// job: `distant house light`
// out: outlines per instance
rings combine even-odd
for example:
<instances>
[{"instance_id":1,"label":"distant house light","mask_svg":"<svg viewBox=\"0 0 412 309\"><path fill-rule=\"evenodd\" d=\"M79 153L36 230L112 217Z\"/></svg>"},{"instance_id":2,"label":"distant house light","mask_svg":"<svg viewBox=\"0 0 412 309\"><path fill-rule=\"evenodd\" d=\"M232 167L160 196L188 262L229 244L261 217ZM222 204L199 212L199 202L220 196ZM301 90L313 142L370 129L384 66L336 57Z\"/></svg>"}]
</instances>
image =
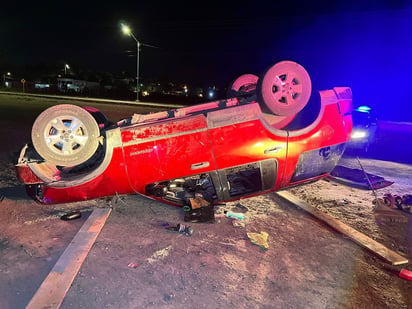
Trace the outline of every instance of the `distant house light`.
<instances>
[{"instance_id":1,"label":"distant house light","mask_svg":"<svg viewBox=\"0 0 412 309\"><path fill-rule=\"evenodd\" d=\"M43 89L50 88L50 84L40 83L35 83L35 88L38 89Z\"/></svg>"}]
</instances>

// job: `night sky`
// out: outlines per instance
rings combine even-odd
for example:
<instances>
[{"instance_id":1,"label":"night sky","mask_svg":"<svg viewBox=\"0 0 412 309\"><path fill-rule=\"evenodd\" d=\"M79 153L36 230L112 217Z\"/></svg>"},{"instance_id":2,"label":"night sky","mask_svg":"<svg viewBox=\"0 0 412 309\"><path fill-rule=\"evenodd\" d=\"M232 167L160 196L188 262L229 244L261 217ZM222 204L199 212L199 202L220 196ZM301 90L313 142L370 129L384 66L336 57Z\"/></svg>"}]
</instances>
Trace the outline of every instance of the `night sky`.
<instances>
[{"instance_id":1,"label":"night sky","mask_svg":"<svg viewBox=\"0 0 412 309\"><path fill-rule=\"evenodd\" d=\"M412 6L411 1L356 0L340 1L273 1L144 1L110 1L10 1L0 6L0 73L10 71L22 74L30 67L42 65L63 69L65 62L74 70L90 70L116 73L127 71L134 77L136 69L136 42L130 37L123 35L120 29L120 22L128 23L139 41L156 47L142 46L140 76L142 81L161 80L202 84L227 84L239 75L245 73L259 74L270 65L285 59L298 61L309 71L315 90L336 86L349 86L353 88L355 105L367 104L373 106L381 115L395 120L412 121L412 113L403 109L411 110L412 93L409 89L412 82Z\"/></svg>"}]
</instances>

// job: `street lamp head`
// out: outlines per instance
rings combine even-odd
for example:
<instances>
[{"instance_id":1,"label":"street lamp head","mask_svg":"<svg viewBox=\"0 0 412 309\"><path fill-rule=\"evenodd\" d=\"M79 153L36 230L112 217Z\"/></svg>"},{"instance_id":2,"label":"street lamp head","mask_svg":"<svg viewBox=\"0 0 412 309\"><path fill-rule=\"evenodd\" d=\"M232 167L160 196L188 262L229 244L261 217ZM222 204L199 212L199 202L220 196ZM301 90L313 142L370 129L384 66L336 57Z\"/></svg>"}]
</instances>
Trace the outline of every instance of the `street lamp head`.
<instances>
[{"instance_id":1,"label":"street lamp head","mask_svg":"<svg viewBox=\"0 0 412 309\"><path fill-rule=\"evenodd\" d=\"M70 69L70 66L67 64L65 64L65 68Z\"/></svg>"},{"instance_id":2,"label":"street lamp head","mask_svg":"<svg viewBox=\"0 0 412 309\"><path fill-rule=\"evenodd\" d=\"M122 23L121 26L123 33L130 36L131 34L131 30L129 26L125 24Z\"/></svg>"}]
</instances>

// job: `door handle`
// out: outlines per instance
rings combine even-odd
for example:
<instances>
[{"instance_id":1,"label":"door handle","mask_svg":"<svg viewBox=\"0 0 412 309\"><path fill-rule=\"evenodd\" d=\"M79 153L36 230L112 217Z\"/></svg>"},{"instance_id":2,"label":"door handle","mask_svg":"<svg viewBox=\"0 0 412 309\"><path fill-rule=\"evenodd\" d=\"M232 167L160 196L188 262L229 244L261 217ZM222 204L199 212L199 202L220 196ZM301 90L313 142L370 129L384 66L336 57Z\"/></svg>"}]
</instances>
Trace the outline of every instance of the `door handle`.
<instances>
[{"instance_id":1,"label":"door handle","mask_svg":"<svg viewBox=\"0 0 412 309\"><path fill-rule=\"evenodd\" d=\"M264 152L265 155L278 153L278 152L282 150L284 148L281 146L277 147L274 147L265 149Z\"/></svg>"},{"instance_id":2,"label":"door handle","mask_svg":"<svg viewBox=\"0 0 412 309\"><path fill-rule=\"evenodd\" d=\"M210 163L207 161L203 162L201 162L192 164L190 168L193 170L200 169L202 168L209 167Z\"/></svg>"}]
</instances>

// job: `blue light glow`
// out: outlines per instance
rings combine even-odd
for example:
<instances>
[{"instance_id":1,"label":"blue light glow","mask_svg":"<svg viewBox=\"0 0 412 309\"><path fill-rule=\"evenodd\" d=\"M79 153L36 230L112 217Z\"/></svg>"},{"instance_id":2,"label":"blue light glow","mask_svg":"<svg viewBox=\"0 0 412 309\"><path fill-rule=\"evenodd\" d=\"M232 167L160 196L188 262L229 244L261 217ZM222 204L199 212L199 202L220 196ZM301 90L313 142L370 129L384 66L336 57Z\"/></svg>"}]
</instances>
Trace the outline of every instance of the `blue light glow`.
<instances>
[{"instance_id":1,"label":"blue light glow","mask_svg":"<svg viewBox=\"0 0 412 309\"><path fill-rule=\"evenodd\" d=\"M381 120L403 121L412 122L412 113L407 113L412 99L412 92L408 90L411 84L412 60L412 37L409 33L412 28L412 7L405 4L386 9L370 10L344 11L321 15L314 19L305 18L301 16L289 20L289 24L295 31L281 42L275 41L264 58L268 62L275 53L280 60L288 59L296 61L303 65L311 76L314 91L326 89L338 86L348 86L352 88L353 94L353 102L355 106L367 103L376 113ZM283 46L280 51L279 46Z\"/></svg>"}]
</instances>

